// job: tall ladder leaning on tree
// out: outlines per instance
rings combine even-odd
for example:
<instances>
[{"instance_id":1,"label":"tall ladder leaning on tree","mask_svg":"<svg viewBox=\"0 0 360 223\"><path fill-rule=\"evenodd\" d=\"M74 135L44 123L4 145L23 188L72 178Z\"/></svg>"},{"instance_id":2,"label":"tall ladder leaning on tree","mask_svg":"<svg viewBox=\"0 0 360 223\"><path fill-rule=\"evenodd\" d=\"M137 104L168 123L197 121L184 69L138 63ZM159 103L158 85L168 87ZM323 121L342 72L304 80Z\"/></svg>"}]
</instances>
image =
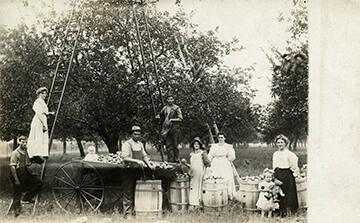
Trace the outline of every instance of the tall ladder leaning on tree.
<instances>
[{"instance_id":1,"label":"tall ladder leaning on tree","mask_svg":"<svg viewBox=\"0 0 360 223\"><path fill-rule=\"evenodd\" d=\"M54 138L54 134L58 117L62 104L69 76L72 71L72 65L74 57L78 42L78 38L81 32L81 28L83 20L84 15L84 11L80 9L80 17L76 17L75 3L72 10L65 31L64 40L61 42L59 55L58 56L55 71L52 78L52 81L47 101L47 105L53 105L56 109L55 116L52 123L49 138L49 157L51 152L52 143ZM68 37L71 32L75 32L75 37L72 42L68 46L71 50L71 55L68 61L64 53L67 46L66 42ZM44 159L44 163L42 165L40 175L40 179L43 180L45 173L48 159ZM32 211L32 215L35 215L37 205L39 200L40 194L35 196L35 202Z\"/></svg>"},{"instance_id":2,"label":"tall ladder leaning on tree","mask_svg":"<svg viewBox=\"0 0 360 223\"><path fill-rule=\"evenodd\" d=\"M177 45L177 50L182 64L185 70L189 71L190 72L195 76L200 72L201 72L202 68L203 68L202 61L198 62L198 63L193 61L192 57L187 48L187 45L183 37L179 34L178 36L175 32L173 36L175 42ZM208 130L208 134L209 142L210 144L214 144L215 142L214 138L216 138L219 131L215 118L211 114L212 127L207 121L205 124ZM206 107L204 108L202 104L199 104L201 110L203 115L205 115L205 109L210 113L212 112L208 103L205 103ZM215 134L212 133L215 132Z\"/></svg>"},{"instance_id":3,"label":"tall ladder leaning on tree","mask_svg":"<svg viewBox=\"0 0 360 223\"><path fill-rule=\"evenodd\" d=\"M192 60L192 56L189 54L186 43L184 42L184 38L181 36L177 36L175 33L173 36L175 41L177 45L177 48L180 59L185 69L188 70L193 73L194 77L198 72L201 72L202 66L202 62L201 60L199 65ZM210 126L208 122L206 122L206 126L208 130L209 143L214 145L215 141L214 138L218 136L219 131L218 126L214 117L212 113L211 118L212 122L212 126ZM235 179L237 180L238 185L240 185L240 177L233 162L230 162L231 164ZM210 104L206 103L206 108L204 108L200 103L201 112L205 115L204 109L206 109L211 115L211 110L209 105ZM186 58L189 58L187 63L186 59L185 59L183 51L185 52ZM214 135L213 133L213 129L215 133ZM196 68L196 64L198 65Z\"/></svg>"},{"instance_id":4,"label":"tall ladder leaning on tree","mask_svg":"<svg viewBox=\"0 0 360 223\"><path fill-rule=\"evenodd\" d=\"M155 76L155 80L160 99L161 105L163 108L164 104L164 100L160 84L158 70L151 39L151 35L149 30L149 26L147 18L147 4L146 0L135 1L133 0L131 2L132 12L134 20L136 32L137 40L138 41L141 58L142 63L140 63L140 69L143 70L148 90L152 108L155 118L157 111L154 100L153 94L150 83L151 83L151 77L147 70L147 60L152 62L153 72ZM159 149L162 161L164 161L164 155L163 146L161 140L161 129L159 129L158 134L160 141ZM148 47L150 58L146 58L145 51L144 43L142 38L142 34L146 36ZM137 14L137 8L140 8L141 13L140 18Z\"/></svg>"}]
</instances>

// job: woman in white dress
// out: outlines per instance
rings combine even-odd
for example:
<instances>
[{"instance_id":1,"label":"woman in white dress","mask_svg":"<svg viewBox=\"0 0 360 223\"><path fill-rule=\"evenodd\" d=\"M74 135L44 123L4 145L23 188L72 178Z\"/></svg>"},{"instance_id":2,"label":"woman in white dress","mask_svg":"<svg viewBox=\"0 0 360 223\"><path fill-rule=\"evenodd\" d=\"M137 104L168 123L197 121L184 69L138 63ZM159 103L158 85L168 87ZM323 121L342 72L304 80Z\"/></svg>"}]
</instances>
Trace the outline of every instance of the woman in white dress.
<instances>
[{"instance_id":1,"label":"woman in white dress","mask_svg":"<svg viewBox=\"0 0 360 223\"><path fill-rule=\"evenodd\" d=\"M205 169L205 168L210 166L210 162L208 158L207 153L204 151L205 147L201 141L199 137L196 137L191 144L191 148L194 150L190 154L190 177L191 175L190 186L189 199L190 209L192 209L199 208L202 201L202 183L204 175Z\"/></svg>"},{"instance_id":2,"label":"woman in white dress","mask_svg":"<svg viewBox=\"0 0 360 223\"><path fill-rule=\"evenodd\" d=\"M48 109L46 102L45 104L45 99L48 93L48 89L45 87L41 87L36 91L37 97L34 103L32 108L35 113L31 123L31 127L28 139L28 145L27 143L29 157L35 162L42 162L41 157L47 158L49 154L48 149L49 143L49 139L47 119L47 115L54 114L54 112L49 112Z\"/></svg>"},{"instance_id":3,"label":"woman in white dress","mask_svg":"<svg viewBox=\"0 0 360 223\"><path fill-rule=\"evenodd\" d=\"M217 144L213 144L210 149L208 156L211 162L210 172L212 176L217 177L222 177L226 181L228 192L229 199L233 198L235 191L235 185L233 169L231 163L231 162L235 160L235 152L232 145L225 143L225 133L218 133L217 137L219 142Z\"/></svg>"}]
</instances>

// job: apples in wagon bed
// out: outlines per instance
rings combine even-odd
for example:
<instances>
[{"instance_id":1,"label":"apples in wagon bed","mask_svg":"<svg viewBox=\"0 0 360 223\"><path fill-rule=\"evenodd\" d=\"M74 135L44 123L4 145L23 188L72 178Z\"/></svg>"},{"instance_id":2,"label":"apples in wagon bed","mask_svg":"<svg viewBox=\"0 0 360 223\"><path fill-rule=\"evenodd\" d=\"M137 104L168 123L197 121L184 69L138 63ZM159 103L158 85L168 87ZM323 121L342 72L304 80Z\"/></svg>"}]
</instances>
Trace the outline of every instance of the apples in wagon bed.
<instances>
[{"instance_id":1,"label":"apples in wagon bed","mask_svg":"<svg viewBox=\"0 0 360 223\"><path fill-rule=\"evenodd\" d=\"M123 160L120 155L120 154L116 153L118 154L101 155L100 154L97 161L102 163L115 164L120 165L124 164Z\"/></svg>"}]
</instances>

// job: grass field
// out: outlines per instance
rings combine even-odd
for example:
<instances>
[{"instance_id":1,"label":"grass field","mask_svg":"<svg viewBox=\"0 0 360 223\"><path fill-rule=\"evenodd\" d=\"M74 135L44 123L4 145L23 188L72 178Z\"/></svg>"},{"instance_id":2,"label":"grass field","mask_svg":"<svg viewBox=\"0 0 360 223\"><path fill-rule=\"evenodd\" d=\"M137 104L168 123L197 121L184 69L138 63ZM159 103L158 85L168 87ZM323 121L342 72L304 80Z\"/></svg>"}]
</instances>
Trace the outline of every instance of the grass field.
<instances>
[{"instance_id":1,"label":"grass field","mask_svg":"<svg viewBox=\"0 0 360 223\"><path fill-rule=\"evenodd\" d=\"M242 209L239 203L234 202L229 207L229 211L218 216L211 213L195 212L188 212L181 214L166 212L161 220L146 220L146 222L156 222L160 223L177 222L195 222L199 223L220 222L243 222L247 223L258 222L306 222L306 212L300 210L296 216L282 219L275 218L277 217L261 219L259 212L247 212ZM275 150L274 148L241 148L236 150L236 159L234 162L240 176L257 175L261 173L264 168L271 168L272 155ZM54 202L50 190L50 185L45 185L42 195L42 199L38 208L37 214L33 219L29 215L29 210L24 210L24 215L16 219L16 222L48 222L52 223L63 222L70 222L84 215L78 215L64 214ZM68 154L55 153L50 156L47 174L46 182L50 182L51 176L58 167L63 163L79 156L77 150L69 150ZM11 185L4 178L1 182L0 216L0 222L14 222L15 218L3 216L9 204L10 200ZM115 212L86 214L88 223L101 223L111 219L111 222L122 222L124 220L119 213ZM295 152L299 158L299 167L306 163L307 157L306 150L300 150ZM189 149L181 149L180 156L188 160L190 151ZM159 160L160 156L156 151L150 150L149 153L153 160ZM0 171L2 176L4 171L8 171L8 166L2 164ZM125 222L145 222L140 220L128 220ZM5 158L1 158L1 163L6 163Z\"/></svg>"}]
</instances>

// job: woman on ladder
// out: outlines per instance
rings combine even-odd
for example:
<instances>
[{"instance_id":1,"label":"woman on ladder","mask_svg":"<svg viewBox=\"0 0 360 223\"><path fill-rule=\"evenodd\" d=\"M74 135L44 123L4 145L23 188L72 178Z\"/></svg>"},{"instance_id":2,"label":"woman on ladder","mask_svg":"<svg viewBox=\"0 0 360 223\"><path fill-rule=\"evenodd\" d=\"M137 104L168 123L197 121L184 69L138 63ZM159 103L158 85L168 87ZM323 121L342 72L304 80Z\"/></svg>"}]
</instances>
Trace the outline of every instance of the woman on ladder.
<instances>
[{"instance_id":1,"label":"woman on ladder","mask_svg":"<svg viewBox=\"0 0 360 223\"><path fill-rule=\"evenodd\" d=\"M45 102L45 97L46 99L49 90L45 87L41 87L36 91L37 97L34 103L32 108L35 113L31 123L31 127L28 139L28 153L31 161L37 163L43 163L43 158L47 158L49 154L48 148L49 146L49 138L47 120L47 115L54 115L54 112L49 112L47 105Z\"/></svg>"}]
</instances>

